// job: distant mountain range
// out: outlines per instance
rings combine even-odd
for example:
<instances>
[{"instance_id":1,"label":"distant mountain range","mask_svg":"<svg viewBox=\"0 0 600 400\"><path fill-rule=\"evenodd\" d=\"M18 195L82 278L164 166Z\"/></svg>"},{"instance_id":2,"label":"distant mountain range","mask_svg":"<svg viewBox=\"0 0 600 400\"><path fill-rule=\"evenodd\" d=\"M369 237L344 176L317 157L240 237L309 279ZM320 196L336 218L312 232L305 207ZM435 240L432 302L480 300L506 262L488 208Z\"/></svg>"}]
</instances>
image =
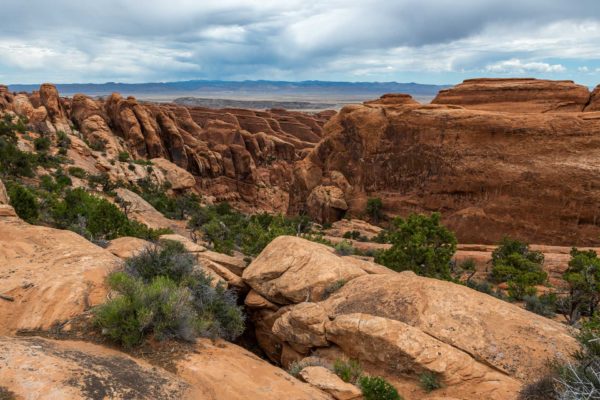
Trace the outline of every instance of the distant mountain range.
<instances>
[{"instance_id":1,"label":"distant mountain range","mask_svg":"<svg viewBox=\"0 0 600 400\"><path fill-rule=\"evenodd\" d=\"M182 97L200 97L204 99L255 100L329 103L336 104L359 101L376 98L386 93L407 93L422 101L428 101L435 96L440 89L446 88L451 85L435 85L412 83L382 82L351 82L305 81L297 82L260 80L251 81L192 80L192 81L144 83L119 83L111 82L99 84L85 83L61 84L56 85L61 95L70 97L78 92L92 96L105 96L117 91L125 96L133 96L143 99L158 101L170 101ZM30 92L39 88L39 84L15 84L9 86L10 90L18 92L23 91Z\"/></svg>"}]
</instances>

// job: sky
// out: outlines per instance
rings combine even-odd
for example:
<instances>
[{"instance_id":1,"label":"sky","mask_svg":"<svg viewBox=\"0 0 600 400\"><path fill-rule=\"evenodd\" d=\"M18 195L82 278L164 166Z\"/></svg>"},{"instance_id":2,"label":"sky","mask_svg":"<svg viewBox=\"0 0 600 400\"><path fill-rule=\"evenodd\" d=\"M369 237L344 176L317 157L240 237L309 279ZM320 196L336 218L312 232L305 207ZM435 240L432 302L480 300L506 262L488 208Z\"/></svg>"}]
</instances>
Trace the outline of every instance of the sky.
<instances>
[{"instance_id":1,"label":"sky","mask_svg":"<svg viewBox=\"0 0 600 400\"><path fill-rule=\"evenodd\" d=\"M452 84L468 78L522 76L552 79L569 79L591 87L600 83L600 0L301 0L94 0L1 0L0 47L0 83L11 84L22 83L157 82L199 79L232 80L272 80L385 81Z\"/></svg>"}]
</instances>

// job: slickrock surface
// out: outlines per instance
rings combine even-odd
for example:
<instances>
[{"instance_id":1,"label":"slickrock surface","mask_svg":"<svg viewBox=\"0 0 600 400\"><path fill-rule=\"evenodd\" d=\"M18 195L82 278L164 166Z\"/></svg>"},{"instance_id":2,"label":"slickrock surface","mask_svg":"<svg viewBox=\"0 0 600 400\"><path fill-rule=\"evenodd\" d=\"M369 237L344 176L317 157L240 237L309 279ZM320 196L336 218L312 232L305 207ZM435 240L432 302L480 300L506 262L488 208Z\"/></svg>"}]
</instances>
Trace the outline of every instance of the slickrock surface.
<instances>
[{"instance_id":1,"label":"slickrock surface","mask_svg":"<svg viewBox=\"0 0 600 400\"><path fill-rule=\"evenodd\" d=\"M374 371L382 373L404 390L406 399L428 398L418 390L418 375L426 371L439 373L446 388L434 394L466 399L515 399L521 385L544 371L547 361L556 358L568 359L579 346L565 325L526 311L514 305L454 283L416 276L413 272L379 274L375 269L370 273L348 274L355 270L356 262L370 264L350 257L339 257L322 245L294 237L283 236L276 239L245 269L243 277L253 290L246 304L251 308L259 343L271 358L285 365L290 357L301 358L321 349L338 348L348 357L357 358ZM330 285L343 278L345 283L324 300L316 295L303 297L295 293L318 293L314 288Z\"/></svg>"},{"instance_id":2,"label":"slickrock surface","mask_svg":"<svg viewBox=\"0 0 600 400\"><path fill-rule=\"evenodd\" d=\"M176 364L177 375L183 378L197 389L201 399L220 400L244 400L248 399L273 400L289 399L300 400L321 400L332 399L329 395L313 387L294 378L285 371L272 365L246 350L227 342L220 340L213 343L209 340L203 338L197 345L197 351L189 354Z\"/></svg>"},{"instance_id":3,"label":"slickrock surface","mask_svg":"<svg viewBox=\"0 0 600 400\"><path fill-rule=\"evenodd\" d=\"M149 400L162 399L209 399L209 397L197 397L190 385L182 379L166 371L130 357L120 352L84 342L68 341L57 341L33 337L0 337L0 387L5 387L16 395L18 399L42 399L53 400L76 399L145 399Z\"/></svg>"},{"instance_id":4,"label":"slickrock surface","mask_svg":"<svg viewBox=\"0 0 600 400\"><path fill-rule=\"evenodd\" d=\"M90 307L105 302L107 291L104 280L107 274L120 265L121 261L109 252L93 244L73 232L31 225L15 217L0 215L0 294L14 298L13 302L0 299L0 335L12 334L19 330L47 329L58 323L63 322L81 313Z\"/></svg>"}]
</instances>

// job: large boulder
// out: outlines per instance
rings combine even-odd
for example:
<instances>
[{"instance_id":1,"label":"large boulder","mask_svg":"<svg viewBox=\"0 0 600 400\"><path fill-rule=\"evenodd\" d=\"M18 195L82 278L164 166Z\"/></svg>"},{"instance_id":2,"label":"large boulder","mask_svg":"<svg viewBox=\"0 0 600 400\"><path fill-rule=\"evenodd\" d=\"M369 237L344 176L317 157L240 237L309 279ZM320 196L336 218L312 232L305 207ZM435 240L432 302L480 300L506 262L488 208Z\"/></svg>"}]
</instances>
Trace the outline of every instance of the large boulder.
<instances>
[{"instance_id":1,"label":"large boulder","mask_svg":"<svg viewBox=\"0 0 600 400\"><path fill-rule=\"evenodd\" d=\"M454 283L418 276L408 271L392 275L369 275L357 278L347 283L322 304L330 318L353 313L364 313L400 322L412 326L441 341L470 354L474 359L520 379L530 378L543 368L549 358L567 358L579 348L567 326L524 310L517 306Z\"/></svg>"},{"instance_id":2,"label":"large boulder","mask_svg":"<svg viewBox=\"0 0 600 400\"><path fill-rule=\"evenodd\" d=\"M385 366L390 376L419 375L428 372L437 374L444 385L450 387L449 392L455 395L467 387L474 388L487 399L501 400L513 398L522 385L519 380L497 371L494 367L475 360L469 353L444 342L419 329L395 320L364 314L344 314L329 322L327 328L327 339L338 345L348 356L379 366Z\"/></svg>"},{"instance_id":3,"label":"large boulder","mask_svg":"<svg viewBox=\"0 0 600 400\"><path fill-rule=\"evenodd\" d=\"M184 169L164 158L152 158L152 164L157 167L163 172L167 182L170 184L171 189L178 190L193 188L196 182L193 175Z\"/></svg>"},{"instance_id":4,"label":"large boulder","mask_svg":"<svg viewBox=\"0 0 600 400\"><path fill-rule=\"evenodd\" d=\"M307 198L306 203L308 214L312 219L325 223L332 223L342 218L348 208L348 206L344 197L344 193L339 187L328 185L319 185L313 189Z\"/></svg>"},{"instance_id":5,"label":"large boulder","mask_svg":"<svg viewBox=\"0 0 600 400\"><path fill-rule=\"evenodd\" d=\"M332 395L337 400L352 400L362 398L362 393L360 389L353 385L345 382L331 371L329 369L319 366L310 366L303 369L300 373L300 377L306 382Z\"/></svg>"},{"instance_id":6,"label":"large boulder","mask_svg":"<svg viewBox=\"0 0 600 400\"><path fill-rule=\"evenodd\" d=\"M362 275L366 275L365 271L358 266L349 262L340 262L338 257L330 247L295 237L287 236L280 236L272 241L250 265L243 271L243 278L254 290L269 300L279 304L286 304L319 299L328 286L339 281L347 281Z\"/></svg>"},{"instance_id":7,"label":"large boulder","mask_svg":"<svg viewBox=\"0 0 600 400\"><path fill-rule=\"evenodd\" d=\"M27 224L16 217L0 216L0 294L13 300L0 299L0 335L13 333L19 330L29 330L46 329L66 321L91 307L104 302L106 297L105 276L121 264L120 260L109 252L91 243L82 237L72 232Z\"/></svg>"},{"instance_id":8,"label":"large boulder","mask_svg":"<svg viewBox=\"0 0 600 400\"><path fill-rule=\"evenodd\" d=\"M411 272L395 273L369 262L349 257L340 257L325 246L294 237L280 237L273 241L244 272L244 278L253 290L247 303L255 306L251 314L259 342L271 359L282 364L330 349L338 349L344 356L359 359L369 373L382 374L398 387L406 399L420 399L426 396L418 387L418 377L424 372L437 373L446 388L436 394L465 399L486 398L501 400L516 398L521 385L543 373L549 359L569 359L580 347L567 326L529 312L518 306L454 283L418 276ZM319 289L329 287L327 297ZM341 280L342 285L328 286ZM277 304L285 306L275 310Z\"/></svg>"},{"instance_id":9,"label":"large boulder","mask_svg":"<svg viewBox=\"0 0 600 400\"><path fill-rule=\"evenodd\" d=\"M117 196L130 204L129 216L153 229L171 229L177 232L181 232L184 231L183 227L185 224L174 221L167 218L153 207L153 206L137 194L128 189L120 187L116 189Z\"/></svg>"},{"instance_id":10,"label":"large boulder","mask_svg":"<svg viewBox=\"0 0 600 400\"><path fill-rule=\"evenodd\" d=\"M278 400L284 398L299 400L331 400L329 395L305 383L301 382L238 346L222 341L213 342L206 339L200 339L191 352L171 358L171 372L142 360L136 359L115 350L85 342L64 340L58 341L32 337L0 337L0 389L11 392L17 398L58 400L67 399L126 399L243 400Z\"/></svg>"}]
</instances>

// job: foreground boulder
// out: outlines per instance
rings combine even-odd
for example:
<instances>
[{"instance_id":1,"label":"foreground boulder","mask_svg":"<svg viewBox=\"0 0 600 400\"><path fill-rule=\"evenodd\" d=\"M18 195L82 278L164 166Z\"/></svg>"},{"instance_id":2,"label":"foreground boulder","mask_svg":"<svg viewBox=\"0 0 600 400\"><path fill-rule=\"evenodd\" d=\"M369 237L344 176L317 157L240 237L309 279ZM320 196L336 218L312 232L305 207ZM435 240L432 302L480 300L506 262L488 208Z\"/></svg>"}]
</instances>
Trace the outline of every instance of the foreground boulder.
<instances>
[{"instance_id":1,"label":"foreground boulder","mask_svg":"<svg viewBox=\"0 0 600 400\"><path fill-rule=\"evenodd\" d=\"M283 398L302 400L328 400L330 396L302 382L235 345L220 341L214 343L205 339L198 341L195 351L171 360L174 365L172 372L111 349L85 342L65 340L58 341L34 337L0 337L0 389L8 390L20 398L35 399L138 399L241 400L245 399L276 400Z\"/></svg>"},{"instance_id":2,"label":"foreground boulder","mask_svg":"<svg viewBox=\"0 0 600 400\"><path fill-rule=\"evenodd\" d=\"M294 237L278 237L244 270L244 278L253 290L247 305L254 308L252 314L260 343L271 358L288 365L290 358L298 360L325 349L338 349L343 355L361 360L370 371L384 375L400 389L405 398L426 398L418 389L418 376L425 372L436 373L446 388L435 393L466 399L476 398L505 399L515 398L522 384L542 374L549 360L569 358L579 347L566 326L490 296L450 282L420 277L411 272L397 273L359 266L372 263L348 257L340 257L325 246ZM328 296L316 295L323 286L330 287ZM329 286L340 279L345 279L341 285Z\"/></svg>"},{"instance_id":3,"label":"foreground boulder","mask_svg":"<svg viewBox=\"0 0 600 400\"><path fill-rule=\"evenodd\" d=\"M201 394L201 399L222 400L244 400L248 399L267 400L293 399L298 400L324 400L332 398L315 388L294 378L286 372L272 365L246 350L235 345L221 340L215 342L205 339L201 339L196 346L196 351L185 355L182 360L176 362L177 375L183 378L197 389Z\"/></svg>"},{"instance_id":4,"label":"foreground boulder","mask_svg":"<svg viewBox=\"0 0 600 400\"><path fill-rule=\"evenodd\" d=\"M0 335L13 333L18 330L46 329L63 322L81 313L90 307L104 302L107 292L104 281L107 274L120 265L120 260L109 252L91 243L82 237L72 232L27 224L15 216L0 216L0 294L4 296L0 301Z\"/></svg>"},{"instance_id":5,"label":"foreground boulder","mask_svg":"<svg viewBox=\"0 0 600 400\"><path fill-rule=\"evenodd\" d=\"M307 300L319 298L328 286L338 281L347 281L367 273L356 263L351 262L339 263L340 258L334 254L333 249L327 246L307 241L301 238L286 236L280 236L272 241L243 273L243 278L254 290L273 302L280 304L297 303Z\"/></svg>"}]
</instances>

